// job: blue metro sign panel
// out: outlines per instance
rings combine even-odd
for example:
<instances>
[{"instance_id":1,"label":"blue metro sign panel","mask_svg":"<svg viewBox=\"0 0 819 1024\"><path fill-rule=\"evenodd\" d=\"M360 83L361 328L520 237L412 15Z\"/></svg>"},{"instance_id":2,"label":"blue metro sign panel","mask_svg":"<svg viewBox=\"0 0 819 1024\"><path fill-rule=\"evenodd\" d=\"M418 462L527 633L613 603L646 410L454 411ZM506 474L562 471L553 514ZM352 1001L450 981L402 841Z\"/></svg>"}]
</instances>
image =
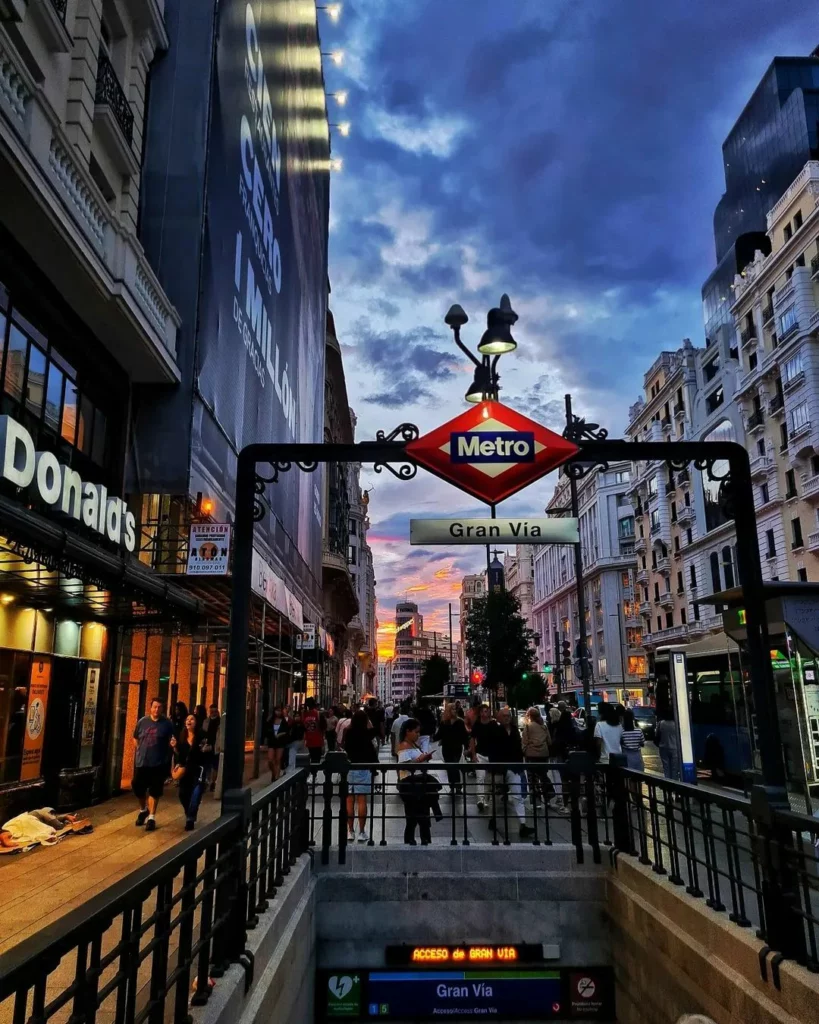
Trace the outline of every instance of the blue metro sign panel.
<instances>
[{"instance_id":1,"label":"blue metro sign panel","mask_svg":"<svg viewBox=\"0 0 819 1024\"><path fill-rule=\"evenodd\" d=\"M442 426L407 444L406 451L417 463L480 500L493 505L508 497L571 458L579 449L561 436L498 402L486 401L475 406Z\"/></svg>"}]
</instances>

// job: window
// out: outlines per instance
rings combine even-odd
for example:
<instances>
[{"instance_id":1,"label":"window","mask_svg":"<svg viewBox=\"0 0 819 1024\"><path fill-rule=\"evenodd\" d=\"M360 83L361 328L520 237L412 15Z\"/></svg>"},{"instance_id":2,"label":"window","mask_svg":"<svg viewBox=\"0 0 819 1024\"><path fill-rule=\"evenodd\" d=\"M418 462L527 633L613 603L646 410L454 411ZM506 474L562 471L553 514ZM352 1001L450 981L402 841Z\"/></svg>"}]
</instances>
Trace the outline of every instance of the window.
<instances>
[{"instance_id":1,"label":"window","mask_svg":"<svg viewBox=\"0 0 819 1024\"><path fill-rule=\"evenodd\" d=\"M727 545L722 548L722 560L724 581L726 589L731 589L735 583L732 548Z\"/></svg>"},{"instance_id":2,"label":"window","mask_svg":"<svg viewBox=\"0 0 819 1024\"><path fill-rule=\"evenodd\" d=\"M620 539L630 539L634 537L634 518L630 516L619 520L618 526Z\"/></svg>"},{"instance_id":3,"label":"window","mask_svg":"<svg viewBox=\"0 0 819 1024\"><path fill-rule=\"evenodd\" d=\"M797 256L795 262L795 267L805 267L805 256L804 252Z\"/></svg>"},{"instance_id":4,"label":"window","mask_svg":"<svg viewBox=\"0 0 819 1024\"><path fill-rule=\"evenodd\" d=\"M630 471L626 470L622 470L615 473L615 482L619 484L620 483L626 483L630 481Z\"/></svg>"},{"instance_id":5,"label":"window","mask_svg":"<svg viewBox=\"0 0 819 1024\"><path fill-rule=\"evenodd\" d=\"M674 550L677 554L680 550L680 539L679 535L674 535Z\"/></svg>"},{"instance_id":6,"label":"window","mask_svg":"<svg viewBox=\"0 0 819 1024\"><path fill-rule=\"evenodd\" d=\"M712 552L710 556L710 564L712 588L712 593L718 593L722 590L719 562L719 556L716 552Z\"/></svg>"},{"instance_id":7,"label":"window","mask_svg":"<svg viewBox=\"0 0 819 1024\"><path fill-rule=\"evenodd\" d=\"M652 551L652 569L656 571L657 567L657 558L656 551Z\"/></svg>"},{"instance_id":8,"label":"window","mask_svg":"<svg viewBox=\"0 0 819 1024\"><path fill-rule=\"evenodd\" d=\"M765 443L764 439L757 440L757 453L760 457L765 455Z\"/></svg>"},{"instance_id":9,"label":"window","mask_svg":"<svg viewBox=\"0 0 819 1024\"><path fill-rule=\"evenodd\" d=\"M661 631L663 627L663 623L662 616L658 615L657 618L657 629Z\"/></svg>"},{"instance_id":10,"label":"window","mask_svg":"<svg viewBox=\"0 0 819 1024\"><path fill-rule=\"evenodd\" d=\"M622 586L627 588L631 586L631 579L629 571L624 571L621 576Z\"/></svg>"},{"instance_id":11,"label":"window","mask_svg":"<svg viewBox=\"0 0 819 1024\"><path fill-rule=\"evenodd\" d=\"M39 419L42 411L46 378L46 357L44 352L32 342L29 347L26 381L26 409Z\"/></svg>"},{"instance_id":12,"label":"window","mask_svg":"<svg viewBox=\"0 0 819 1024\"><path fill-rule=\"evenodd\" d=\"M762 483L759 488L760 496L760 503L763 505L767 504L770 500L769 487L767 483Z\"/></svg>"},{"instance_id":13,"label":"window","mask_svg":"<svg viewBox=\"0 0 819 1024\"><path fill-rule=\"evenodd\" d=\"M677 571L677 589L678 593L684 593L684 584L682 571Z\"/></svg>"},{"instance_id":14,"label":"window","mask_svg":"<svg viewBox=\"0 0 819 1024\"><path fill-rule=\"evenodd\" d=\"M648 494L652 497L657 495L657 479L656 475L650 478L648 482Z\"/></svg>"},{"instance_id":15,"label":"window","mask_svg":"<svg viewBox=\"0 0 819 1024\"><path fill-rule=\"evenodd\" d=\"M766 529L766 555L768 558L772 558L776 556L776 549L774 531L773 529Z\"/></svg>"},{"instance_id":16,"label":"window","mask_svg":"<svg viewBox=\"0 0 819 1024\"><path fill-rule=\"evenodd\" d=\"M357 562L357 550L355 545L348 545L347 560L349 565L355 565Z\"/></svg>"},{"instance_id":17,"label":"window","mask_svg":"<svg viewBox=\"0 0 819 1024\"><path fill-rule=\"evenodd\" d=\"M706 383L711 382L719 371L719 359L715 358L705 365L703 369L704 378Z\"/></svg>"},{"instance_id":18,"label":"window","mask_svg":"<svg viewBox=\"0 0 819 1024\"><path fill-rule=\"evenodd\" d=\"M794 215L793 222L793 227L794 231L798 230L802 227L803 221L803 216L801 210L797 210Z\"/></svg>"},{"instance_id":19,"label":"window","mask_svg":"<svg viewBox=\"0 0 819 1024\"><path fill-rule=\"evenodd\" d=\"M629 655L627 661L627 668L628 674L636 676L645 676L647 672L647 664L645 656L633 656Z\"/></svg>"},{"instance_id":20,"label":"window","mask_svg":"<svg viewBox=\"0 0 819 1024\"><path fill-rule=\"evenodd\" d=\"M655 601L659 601L660 597L659 587L659 583L655 581L654 586L654 597Z\"/></svg>"},{"instance_id":21,"label":"window","mask_svg":"<svg viewBox=\"0 0 819 1024\"><path fill-rule=\"evenodd\" d=\"M783 233L785 241L789 241L793 235L793 230L790 222L784 226Z\"/></svg>"},{"instance_id":22,"label":"window","mask_svg":"<svg viewBox=\"0 0 819 1024\"><path fill-rule=\"evenodd\" d=\"M685 608L680 608L680 614L681 624L686 625L687 623L687 613Z\"/></svg>"},{"instance_id":23,"label":"window","mask_svg":"<svg viewBox=\"0 0 819 1024\"><path fill-rule=\"evenodd\" d=\"M790 411L790 435L793 436L801 429L810 424L808 401L804 401Z\"/></svg>"},{"instance_id":24,"label":"window","mask_svg":"<svg viewBox=\"0 0 819 1024\"><path fill-rule=\"evenodd\" d=\"M787 500L797 496L797 489L795 479L795 471L791 469L786 471L785 477L786 483L786 492L785 496Z\"/></svg>"},{"instance_id":25,"label":"window","mask_svg":"<svg viewBox=\"0 0 819 1024\"><path fill-rule=\"evenodd\" d=\"M807 569L803 567L797 569L798 580L806 583L808 578L807 575Z\"/></svg>"},{"instance_id":26,"label":"window","mask_svg":"<svg viewBox=\"0 0 819 1024\"><path fill-rule=\"evenodd\" d=\"M674 626L673 611L667 611L665 617L666 628L671 628Z\"/></svg>"},{"instance_id":27,"label":"window","mask_svg":"<svg viewBox=\"0 0 819 1024\"><path fill-rule=\"evenodd\" d=\"M16 325L12 324L10 330L6 361L4 389L16 401L22 400L22 393L27 344L27 338Z\"/></svg>"},{"instance_id":28,"label":"window","mask_svg":"<svg viewBox=\"0 0 819 1024\"><path fill-rule=\"evenodd\" d=\"M686 536L687 544L690 545L693 543L693 536L691 528L686 528Z\"/></svg>"},{"instance_id":29,"label":"window","mask_svg":"<svg viewBox=\"0 0 819 1024\"><path fill-rule=\"evenodd\" d=\"M706 407L708 414L712 413L722 405L724 400L724 390L721 384L706 397Z\"/></svg>"},{"instance_id":30,"label":"window","mask_svg":"<svg viewBox=\"0 0 819 1024\"><path fill-rule=\"evenodd\" d=\"M780 452L785 451L788 447L789 440L788 437L788 429L786 423L782 423L780 426Z\"/></svg>"},{"instance_id":31,"label":"window","mask_svg":"<svg viewBox=\"0 0 819 1024\"><path fill-rule=\"evenodd\" d=\"M792 550L798 549L803 547L803 541L801 523L800 518L797 516L791 520L791 535L792 541L791 546Z\"/></svg>"},{"instance_id":32,"label":"window","mask_svg":"<svg viewBox=\"0 0 819 1024\"><path fill-rule=\"evenodd\" d=\"M696 569L694 565L689 566L689 575L690 587L695 590L697 587L697 582Z\"/></svg>"},{"instance_id":33,"label":"window","mask_svg":"<svg viewBox=\"0 0 819 1024\"><path fill-rule=\"evenodd\" d=\"M756 369L758 365L758 356L755 351L750 353L748 360L748 366L750 372Z\"/></svg>"},{"instance_id":34,"label":"window","mask_svg":"<svg viewBox=\"0 0 819 1024\"><path fill-rule=\"evenodd\" d=\"M797 321L795 307L791 306L780 315L779 320L779 330L778 332L780 340L791 330L797 326Z\"/></svg>"},{"instance_id":35,"label":"window","mask_svg":"<svg viewBox=\"0 0 819 1024\"><path fill-rule=\"evenodd\" d=\"M671 521L676 523L677 519L677 507L675 502L671 502Z\"/></svg>"},{"instance_id":36,"label":"window","mask_svg":"<svg viewBox=\"0 0 819 1024\"><path fill-rule=\"evenodd\" d=\"M782 368L781 375L782 380L785 385L794 380L803 372L802 353L800 351L787 361Z\"/></svg>"},{"instance_id":37,"label":"window","mask_svg":"<svg viewBox=\"0 0 819 1024\"><path fill-rule=\"evenodd\" d=\"M46 427L55 433L59 431L64 378L62 373L55 363L51 363L48 372L44 420Z\"/></svg>"},{"instance_id":38,"label":"window","mask_svg":"<svg viewBox=\"0 0 819 1024\"><path fill-rule=\"evenodd\" d=\"M655 508L651 511L650 515L650 519L651 525L652 530L659 529L660 523L659 510Z\"/></svg>"}]
</instances>

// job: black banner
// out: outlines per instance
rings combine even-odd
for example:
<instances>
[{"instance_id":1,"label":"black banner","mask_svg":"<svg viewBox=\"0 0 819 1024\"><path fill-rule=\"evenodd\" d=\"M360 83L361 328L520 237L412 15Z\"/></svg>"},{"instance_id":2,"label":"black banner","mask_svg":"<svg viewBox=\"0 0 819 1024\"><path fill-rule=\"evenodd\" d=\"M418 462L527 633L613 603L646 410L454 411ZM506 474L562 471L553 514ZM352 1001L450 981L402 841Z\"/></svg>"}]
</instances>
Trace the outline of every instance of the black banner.
<instances>
[{"instance_id":1,"label":"black banner","mask_svg":"<svg viewBox=\"0 0 819 1024\"><path fill-rule=\"evenodd\" d=\"M201 407L194 410L192 448L200 470L229 494L234 477L235 453L253 442L306 442L323 440L329 162L328 133L314 8L296 0L221 0L216 51L216 71L208 161L207 210L197 361L197 399ZM304 572L320 580L322 469L314 473L288 472L268 489L272 512L265 519L268 544L309 591Z\"/></svg>"}]
</instances>

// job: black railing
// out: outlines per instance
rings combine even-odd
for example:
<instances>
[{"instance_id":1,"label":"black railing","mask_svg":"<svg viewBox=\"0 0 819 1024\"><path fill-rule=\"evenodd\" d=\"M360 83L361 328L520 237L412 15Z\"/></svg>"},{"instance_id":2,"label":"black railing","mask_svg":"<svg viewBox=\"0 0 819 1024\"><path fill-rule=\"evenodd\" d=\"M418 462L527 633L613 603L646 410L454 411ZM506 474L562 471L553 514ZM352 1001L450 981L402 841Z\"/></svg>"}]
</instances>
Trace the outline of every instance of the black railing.
<instances>
[{"instance_id":1,"label":"black railing","mask_svg":"<svg viewBox=\"0 0 819 1024\"><path fill-rule=\"evenodd\" d=\"M773 414L784 408L784 396L780 393L776 393L769 403L769 413Z\"/></svg>"},{"instance_id":2,"label":"black railing","mask_svg":"<svg viewBox=\"0 0 819 1024\"><path fill-rule=\"evenodd\" d=\"M91 1022L102 1018L116 1024L180 1024L189 1020L189 1005L204 1005L210 993L210 978L219 976L244 953L246 936L299 855L307 850L307 772L301 769L257 794L235 813L223 816L84 904L0 956L0 1016L11 1021L44 1024L52 1019Z\"/></svg>"},{"instance_id":3,"label":"black railing","mask_svg":"<svg viewBox=\"0 0 819 1024\"><path fill-rule=\"evenodd\" d=\"M67 0L50 0L52 6L58 14L63 22L65 22L67 7Z\"/></svg>"},{"instance_id":4,"label":"black railing","mask_svg":"<svg viewBox=\"0 0 819 1024\"><path fill-rule=\"evenodd\" d=\"M813 971L819 971L817 940L819 925L819 819L768 806L762 787L752 790L751 800L626 769L614 774L610 792L613 809L613 827L619 852L631 854L692 896L704 899L709 907L718 912L728 912L729 919L741 927L755 927L759 938L781 955L798 961Z\"/></svg>"},{"instance_id":5,"label":"black railing","mask_svg":"<svg viewBox=\"0 0 819 1024\"><path fill-rule=\"evenodd\" d=\"M746 422L746 429L751 430L755 429L763 425L764 421L764 411L760 409L754 411L748 418Z\"/></svg>"},{"instance_id":6,"label":"black railing","mask_svg":"<svg viewBox=\"0 0 819 1024\"><path fill-rule=\"evenodd\" d=\"M751 340L756 338L756 327L748 327L740 332L741 341L743 345L748 344Z\"/></svg>"},{"instance_id":7,"label":"black railing","mask_svg":"<svg viewBox=\"0 0 819 1024\"><path fill-rule=\"evenodd\" d=\"M98 58L98 64L95 97L96 104L109 106L129 146L132 144L133 136L134 114L109 58L101 49Z\"/></svg>"},{"instance_id":8,"label":"black railing","mask_svg":"<svg viewBox=\"0 0 819 1024\"><path fill-rule=\"evenodd\" d=\"M772 304L767 306L763 307L762 312L762 317L763 325L766 325L772 321L774 317L774 309Z\"/></svg>"},{"instance_id":9,"label":"black railing","mask_svg":"<svg viewBox=\"0 0 819 1024\"><path fill-rule=\"evenodd\" d=\"M814 276L819 272L819 255L815 255L811 260L811 275Z\"/></svg>"},{"instance_id":10,"label":"black railing","mask_svg":"<svg viewBox=\"0 0 819 1024\"><path fill-rule=\"evenodd\" d=\"M328 864L333 851L341 864L346 863L347 849L358 841L367 846L444 844L453 846L487 842L497 846L521 842L539 846L557 842L574 844L579 864L590 847L594 862L600 862L600 842L611 844L610 822L607 813L605 777L586 754L572 754L566 762L490 763L459 763L429 762L417 767L392 763L351 764L344 755L330 755L319 765L311 766L310 843L321 848L322 863ZM359 827L358 804L362 798L366 807L366 823L362 834ZM352 800L352 820L349 816L348 799Z\"/></svg>"}]
</instances>

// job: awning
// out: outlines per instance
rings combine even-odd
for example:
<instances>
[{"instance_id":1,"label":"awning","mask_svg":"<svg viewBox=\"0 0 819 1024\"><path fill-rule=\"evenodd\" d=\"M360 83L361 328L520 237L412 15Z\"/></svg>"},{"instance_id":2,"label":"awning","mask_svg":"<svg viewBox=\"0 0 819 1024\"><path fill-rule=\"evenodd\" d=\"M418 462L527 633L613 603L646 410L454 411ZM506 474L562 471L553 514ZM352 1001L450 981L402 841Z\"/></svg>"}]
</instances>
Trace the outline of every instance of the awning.
<instances>
[{"instance_id":1,"label":"awning","mask_svg":"<svg viewBox=\"0 0 819 1024\"><path fill-rule=\"evenodd\" d=\"M791 596L806 597L814 596L819 598L819 583L802 581L772 581L763 583L762 589L763 597L766 601L771 599ZM699 605L726 605L731 607L744 605L744 600L742 587L735 587L720 592L695 599L693 603Z\"/></svg>"},{"instance_id":2,"label":"awning","mask_svg":"<svg viewBox=\"0 0 819 1024\"><path fill-rule=\"evenodd\" d=\"M91 613L101 618L119 618L159 612L186 619L199 618L203 607L197 599L130 556L109 551L10 499L0 496L0 570L5 588L38 605L65 605L76 608L86 605ZM83 581L83 586L72 585L75 580Z\"/></svg>"},{"instance_id":3,"label":"awning","mask_svg":"<svg viewBox=\"0 0 819 1024\"><path fill-rule=\"evenodd\" d=\"M682 651L688 656L703 656L711 654L737 653L739 649L738 644L724 633L721 632L704 637L700 640L685 644L660 646L656 649L655 657L666 658L672 650Z\"/></svg>"}]
</instances>

